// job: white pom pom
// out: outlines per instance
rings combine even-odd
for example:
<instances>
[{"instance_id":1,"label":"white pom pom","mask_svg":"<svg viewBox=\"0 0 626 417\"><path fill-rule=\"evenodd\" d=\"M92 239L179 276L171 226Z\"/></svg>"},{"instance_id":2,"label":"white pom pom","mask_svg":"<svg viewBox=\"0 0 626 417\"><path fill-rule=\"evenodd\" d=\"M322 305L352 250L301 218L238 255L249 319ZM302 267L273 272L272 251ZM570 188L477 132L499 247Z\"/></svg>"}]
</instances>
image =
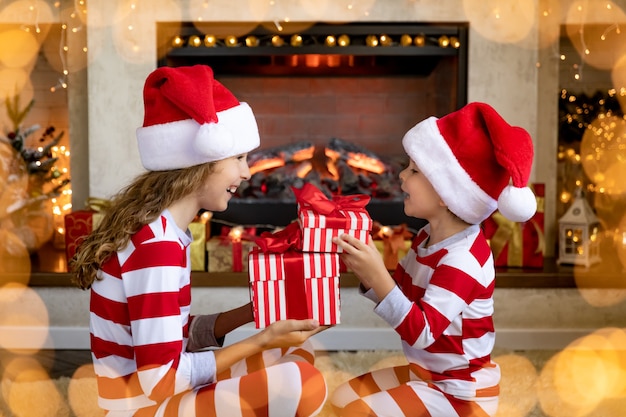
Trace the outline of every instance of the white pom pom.
<instances>
[{"instance_id":1,"label":"white pom pom","mask_svg":"<svg viewBox=\"0 0 626 417\"><path fill-rule=\"evenodd\" d=\"M510 186L505 187L498 199L498 209L502 215L512 221L519 222L524 222L530 219L535 214L537 207L536 198L531 189L527 187L521 188Z\"/></svg>"}]
</instances>

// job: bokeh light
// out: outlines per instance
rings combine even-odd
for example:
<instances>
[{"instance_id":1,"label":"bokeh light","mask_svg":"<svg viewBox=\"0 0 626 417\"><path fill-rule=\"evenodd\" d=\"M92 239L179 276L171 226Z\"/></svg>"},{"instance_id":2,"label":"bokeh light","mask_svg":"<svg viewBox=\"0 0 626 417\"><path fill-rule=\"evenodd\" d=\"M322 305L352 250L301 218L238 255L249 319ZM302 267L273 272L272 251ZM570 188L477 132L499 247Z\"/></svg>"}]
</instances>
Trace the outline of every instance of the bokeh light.
<instances>
[{"instance_id":1,"label":"bokeh light","mask_svg":"<svg viewBox=\"0 0 626 417\"><path fill-rule=\"evenodd\" d=\"M537 24L538 34L538 43L537 47L540 49L550 47L559 41L560 35L561 5L561 0L545 0L540 3L538 26Z\"/></svg>"},{"instance_id":2,"label":"bokeh light","mask_svg":"<svg viewBox=\"0 0 626 417\"><path fill-rule=\"evenodd\" d=\"M2 395L15 417L29 416L46 417L69 416L69 408L58 388L38 361L30 357L18 357L10 361L5 368L1 381Z\"/></svg>"},{"instance_id":3,"label":"bokeh light","mask_svg":"<svg viewBox=\"0 0 626 417\"><path fill-rule=\"evenodd\" d=\"M25 243L17 236L12 232L6 229L0 229L0 300L3 300L9 294L3 290L11 284L16 284L27 285L30 279L31 267L30 255Z\"/></svg>"},{"instance_id":4,"label":"bokeh light","mask_svg":"<svg viewBox=\"0 0 626 417\"><path fill-rule=\"evenodd\" d=\"M32 32L23 30L18 28L0 31L0 65L10 68L20 68L32 66L37 57L39 49L39 44L35 36Z\"/></svg>"},{"instance_id":5,"label":"bokeh light","mask_svg":"<svg viewBox=\"0 0 626 417\"><path fill-rule=\"evenodd\" d=\"M18 283L9 283L0 287L0 348L10 351L19 351L27 348L36 350L45 347L49 334L49 316L46 305L36 291L31 288Z\"/></svg>"},{"instance_id":6,"label":"bokeh light","mask_svg":"<svg viewBox=\"0 0 626 417\"><path fill-rule=\"evenodd\" d=\"M624 177L619 175L625 172L623 167L626 163L626 121L622 116L608 115L602 115L590 123L582 138L580 149L581 163L586 174L596 186L603 189L605 193L618 195L623 193L625 189L623 182Z\"/></svg>"},{"instance_id":7,"label":"bokeh light","mask_svg":"<svg viewBox=\"0 0 626 417\"><path fill-rule=\"evenodd\" d=\"M26 25L29 30L32 28L36 30L39 24L48 24L54 21L54 15L49 3L44 0L30 0L28 1L24 1L2 2L2 7L0 10L0 22L12 22Z\"/></svg>"},{"instance_id":8,"label":"bokeh light","mask_svg":"<svg viewBox=\"0 0 626 417\"><path fill-rule=\"evenodd\" d=\"M11 98L18 94L21 94L22 90L28 89L32 90L30 74L25 68L0 68L0 97L6 98L7 97Z\"/></svg>"},{"instance_id":9,"label":"bokeh light","mask_svg":"<svg viewBox=\"0 0 626 417\"><path fill-rule=\"evenodd\" d=\"M15 207L25 200L27 196L26 192L28 184L28 178L27 167L18 156L17 153L10 144L0 141L0 219L12 213Z\"/></svg>"},{"instance_id":10,"label":"bokeh light","mask_svg":"<svg viewBox=\"0 0 626 417\"><path fill-rule=\"evenodd\" d=\"M324 16L328 16L327 10L329 6L330 0L299 0L299 7L307 13L312 20L323 20Z\"/></svg>"},{"instance_id":11,"label":"bokeh light","mask_svg":"<svg viewBox=\"0 0 626 417\"><path fill-rule=\"evenodd\" d=\"M540 374L538 391L541 407L545 414L551 417L579 417L595 415L601 415L605 417L618 417L624 414L614 414L611 410L618 411L613 405L605 406L605 402L614 403L617 399L623 406L626 393L625 387L626 375L624 341L626 337L622 329L602 329L574 341L563 350L550 359ZM605 411L598 414L598 407Z\"/></svg>"},{"instance_id":12,"label":"bokeh light","mask_svg":"<svg viewBox=\"0 0 626 417\"><path fill-rule=\"evenodd\" d=\"M181 11L177 2L170 0L159 0L149 4L137 2L130 0L124 0L118 4L115 22L112 27L112 35L115 48L121 59L133 63L140 63L153 62L156 54L154 38L156 38L154 21L181 21Z\"/></svg>"},{"instance_id":13,"label":"bokeh light","mask_svg":"<svg viewBox=\"0 0 626 417\"><path fill-rule=\"evenodd\" d=\"M619 58L612 69L611 73L611 77L612 83L617 92L616 96L621 108L622 112L626 115L626 55Z\"/></svg>"},{"instance_id":14,"label":"bokeh light","mask_svg":"<svg viewBox=\"0 0 626 417\"><path fill-rule=\"evenodd\" d=\"M622 267L626 269L626 216L624 216L618 225L618 226L614 232L614 237L613 242L616 252L618 258Z\"/></svg>"},{"instance_id":15,"label":"bokeh light","mask_svg":"<svg viewBox=\"0 0 626 417\"><path fill-rule=\"evenodd\" d=\"M73 8L66 8L59 13L63 23L55 28L49 35L47 40L43 45L42 51L51 67L61 74L65 71L69 73L74 73L86 68L89 62L93 62L97 55L93 50L87 52L87 26L79 19L78 14Z\"/></svg>"},{"instance_id":16,"label":"bokeh light","mask_svg":"<svg viewBox=\"0 0 626 417\"><path fill-rule=\"evenodd\" d=\"M535 2L531 2L514 0L463 0L464 11L470 22L471 27L484 37L492 41L499 43L516 43L521 41L527 37L536 22L537 11Z\"/></svg>"},{"instance_id":17,"label":"bokeh light","mask_svg":"<svg viewBox=\"0 0 626 417\"><path fill-rule=\"evenodd\" d=\"M566 15L566 33L581 58L588 64L600 69L611 70L617 62L626 52L626 35L618 28L626 23L626 15L622 9L612 1L608 0L596 3L580 0L571 3Z\"/></svg>"},{"instance_id":18,"label":"bokeh light","mask_svg":"<svg viewBox=\"0 0 626 417\"><path fill-rule=\"evenodd\" d=\"M499 365L501 371L500 394L498 408L496 417L526 417L538 402L536 391L537 387L538 375L536 368L530 360L522 356L511 353L512 354L505 354L494 357L493 361Z\"/></svg>"},{"instance_id":19,"label":"bokeh light","mask_svg":"<svg viewBox=\"0 0 626 417\"><path fill-rule=\"evenodd\" d=\"M92 364L86 364L78 368L74 373L68 385L67 394L69 404L73 412L76 417L96 417L105 415L104 411L98 406L97 401L98 394L97 389L97 381L95 372Z\"/></svg>"}]
</instances>

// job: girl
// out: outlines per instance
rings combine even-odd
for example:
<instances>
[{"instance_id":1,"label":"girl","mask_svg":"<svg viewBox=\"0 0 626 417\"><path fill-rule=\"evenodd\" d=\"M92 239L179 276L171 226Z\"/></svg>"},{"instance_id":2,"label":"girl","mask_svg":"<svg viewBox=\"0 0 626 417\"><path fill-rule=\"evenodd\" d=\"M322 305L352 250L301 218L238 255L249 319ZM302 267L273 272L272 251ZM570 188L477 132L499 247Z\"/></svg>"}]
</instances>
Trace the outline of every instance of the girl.
<instances>
[{"instance_id":1,"label":"girl","mask_svg":"<svg viewBox=\"0 0 626 417\"><path fill-rule=\"evenodd\" d=\"M100 224L82 243L72 263L77 284L84 289L90 288L90 331L92 356L98 383L99 405L111 416L310 416L318 413L326 399L326 386L322 375L313 365L314 353L308 338L324 329L314 320L293 320L279 321L250 337L223 348L224 336L234 329L253 320L251 303L219 314L190 316L191 298L189 245L192 241L188 226L200 210L223 211L239 185L251 175L246 160L248 152L259 145L259 135L254 115L246 103L241 103L215 79L210 67L200 65L192 67L160 68L148 76L144 89L145 118L143 126L136 131L142 164L148 170L113 198Z\"/></svg>"},{"instance_id":2,"label":"girl","mask_svg":"<svg viewBox=\"0 0 626 417\"><path fill-rule=\"evenodd\" d=\"M498 401L499 367L490 360L495 338L492 316L495 273L490 249L479 225L496 209L513 221L526 221L536 211L536 201L527 184L533 157L532 142L526 130L508 125L488 104L472 103L440 119L432 117L418 124L404 136L403 145L410 159L409 166L400 173L401 187L405 194L404 209L407 215L428 220L428 224L416 234L411 249L399 264L392 279L372 241L367 245L345 234L334 240L343 250L342 260L360 279L362 293L377 304L374 311L399 333L408 365L374 371L351 380L339 387L330 398L334 409L341 416L391 416L486 417L495 415Z\"/></svg>"}]
</instances>

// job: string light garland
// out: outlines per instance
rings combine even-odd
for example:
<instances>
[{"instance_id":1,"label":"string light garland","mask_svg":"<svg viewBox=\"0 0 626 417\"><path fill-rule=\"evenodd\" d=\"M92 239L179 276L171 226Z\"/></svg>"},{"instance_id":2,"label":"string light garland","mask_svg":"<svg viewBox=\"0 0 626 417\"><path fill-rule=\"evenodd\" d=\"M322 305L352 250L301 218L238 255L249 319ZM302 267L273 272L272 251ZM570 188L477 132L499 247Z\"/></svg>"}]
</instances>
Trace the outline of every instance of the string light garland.
<instances>
[{"instance_id":1,"label":"string light garland","mask_svg":"<svg viewBox=\"0 0 626 417\"><path fill-rule=\"evenodd\" d=\"M407 33L398 35L378 34L357 35L339 34L306 34L294 33L289 38L289 45L293 47L322 46L330 48L354 46L381 47L416 47L423 48L427 46L443 48L450 48L458 49L462 46L459 38L455 36L442 35L438 36L427 36L423 34L412 35ZM204 38L196 34L192 35L175 35L169 44L174 48L183 48L187 47L196 48L204 46L209 48L220 47L235 47L244 46L249 48L268 47L280 48L286 45L285 38L279 34L260 35L250 34L238 37L234 35L219 37L213 34L204 35Z\"/></svg>"},{"instance_id":2,"label":"string light garland","mask_svg":"<svg viewBox=\"0 0 626 417\"><path fill-rule=\"evenodd\" d=\"M581 154L581 142L587 131L597 137L604 135L613 135L612 131L604 127L601 121L616 118L625 119L620 103L620 99L626 97L626 86L619 89L610 89L604 92L600 91L591 96L582 93L575 94L565 89L561 90L559 97L559 146L557 154L557 182L560 188L557 192L558 211L557 215L564 213L574 197L576 190L582 189L591 204L596 194L603 194L606 190L592 178L588 176L583 168L583 158ZM604 152L602 148L598 148L595 153ZM597 160L597 156L592 157Z\"/></svg>"}]
</instances>

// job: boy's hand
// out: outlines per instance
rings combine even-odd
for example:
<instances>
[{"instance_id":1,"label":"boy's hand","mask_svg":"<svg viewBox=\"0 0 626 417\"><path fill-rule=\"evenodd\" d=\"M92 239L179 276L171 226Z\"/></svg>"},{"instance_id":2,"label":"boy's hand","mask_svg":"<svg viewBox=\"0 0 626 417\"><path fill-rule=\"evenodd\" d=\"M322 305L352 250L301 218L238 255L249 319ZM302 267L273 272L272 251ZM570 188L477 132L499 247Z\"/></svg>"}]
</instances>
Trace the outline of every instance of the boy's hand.
<instances>
[{"instance_id":1,"label":"boy's hand","mask_svg":"<svg viewBox=\"0 0 626 417\"><path fill-rule=\"evenodd\" d=\"M342 234L341 236L333 238L333 242L342 248L343 252L340 257L348 269L352 270L361 282L365 289L374 289L380 301L394 288L395 284L388 271L381 256L371 237L366 244L358 239L347 234Z\"/></svg>"}]
</instances>

